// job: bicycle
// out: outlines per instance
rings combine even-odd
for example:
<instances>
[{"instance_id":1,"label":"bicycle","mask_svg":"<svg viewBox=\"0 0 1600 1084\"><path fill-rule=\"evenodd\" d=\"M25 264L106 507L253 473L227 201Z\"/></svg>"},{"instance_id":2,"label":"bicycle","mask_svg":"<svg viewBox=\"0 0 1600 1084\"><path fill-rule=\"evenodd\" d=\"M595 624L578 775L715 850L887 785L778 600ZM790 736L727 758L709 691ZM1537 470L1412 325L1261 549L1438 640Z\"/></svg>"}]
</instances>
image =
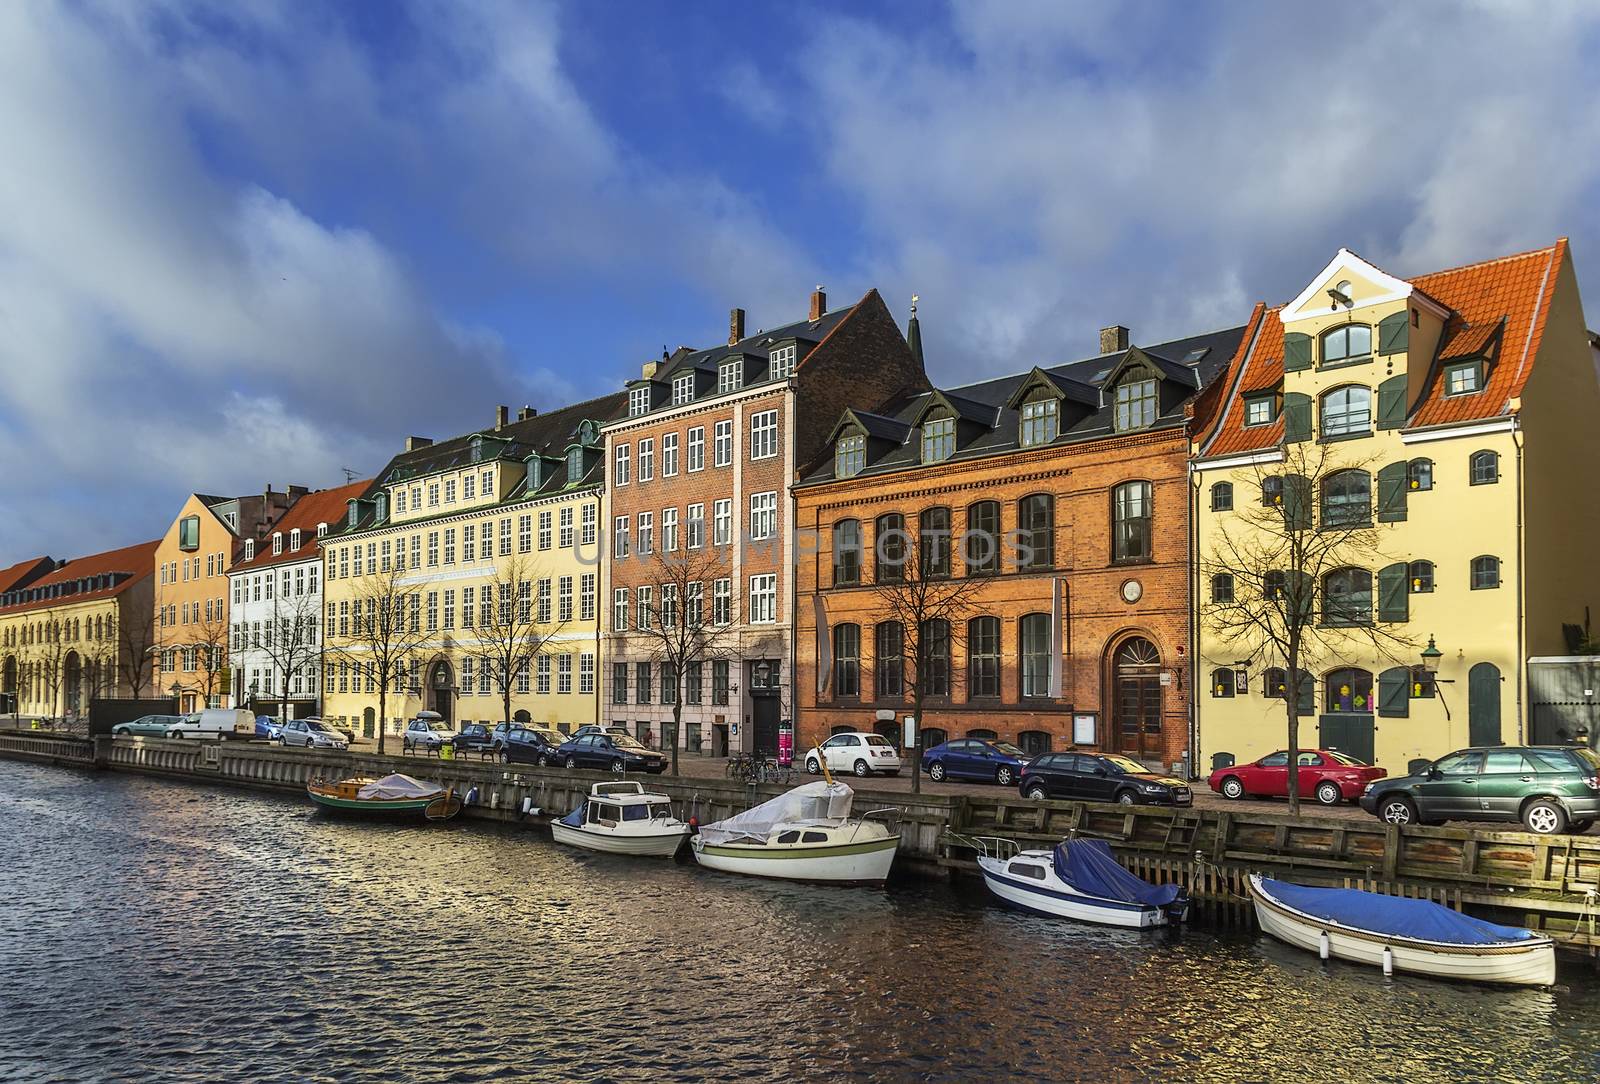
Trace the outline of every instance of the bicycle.
<instances>
[{"instance_id":1,"label":"bicycle","mask_svg":"<svg viewBox=\"0 0 1600 1084\"><path fill-rule=\"evenodd\" d=\"M746 753L736 753L730 757L725 768L725 776L729 778L739 778L749 782L751 774L754 769L754 754Z\"/></svg>"}]
</instances>

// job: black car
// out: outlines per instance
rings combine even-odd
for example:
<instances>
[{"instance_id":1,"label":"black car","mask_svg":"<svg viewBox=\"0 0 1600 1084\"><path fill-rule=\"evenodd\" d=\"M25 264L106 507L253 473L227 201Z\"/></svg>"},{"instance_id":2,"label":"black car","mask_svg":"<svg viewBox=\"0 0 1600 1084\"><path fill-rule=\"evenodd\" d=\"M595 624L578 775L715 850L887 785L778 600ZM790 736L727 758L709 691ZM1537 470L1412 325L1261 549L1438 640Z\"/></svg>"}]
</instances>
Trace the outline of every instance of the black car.
<instances>
[{"instance_id":1,"label":"black car","mask_svg":"<svg viewBox=\"0 0 1600 1084\"><path fill-rule=\"evenodd\" d=\"M458 754L468 752L489 753L494 745L493 737L488 727L481 723L465 723L453 739L454 748Z\"/></svg>"},{"instance_id":2,"label":"black car","mask_svg":"<svg viewBox=\"0 0 1600 1084\"><path fill-rule=\"evenodd\" d=\"M535 724L502 723L493 730L493 755L502 763L523 763L547 766L559 763L557 750L566 738L558 732Z\"/></svg>"},{"instance_id":3,"label":"black car","mask_svg":"<svg viewBox=\"0 0 1600 1084\"><path fill-rule=\"evenodd\" d=\"M590 733L576 737L560 746L555 753L559 763L569 768L608 769L619 773L625 771L642 771L659 774L665 770L668 760L660 753L650 750L629 736L618 734L600 734Z\"/></svg>"},{"instance_id":4,"label":"black car","mask_svg":"<svg viewBox=\"0 0 1600 1084\"><path fill-rule=\"evenodd\" d=\"M1190 806L1193 800L1190 787L1183 781L1149 771L1136 761L1122 755L1095 753L1047 753L1022 766L1018 787L1021 795L1035 799L1056 798L1110 803Z\"/></svg>"}]
</instances>

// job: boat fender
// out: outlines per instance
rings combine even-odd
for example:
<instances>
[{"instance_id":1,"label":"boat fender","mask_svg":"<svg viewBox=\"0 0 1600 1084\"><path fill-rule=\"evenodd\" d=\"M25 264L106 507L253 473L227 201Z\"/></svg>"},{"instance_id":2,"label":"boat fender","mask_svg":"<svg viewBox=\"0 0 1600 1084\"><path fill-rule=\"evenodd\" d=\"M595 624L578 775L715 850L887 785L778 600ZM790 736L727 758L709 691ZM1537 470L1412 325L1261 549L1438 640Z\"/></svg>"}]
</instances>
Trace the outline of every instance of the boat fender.
<instances>
[{"instance_id":1,"label":"boat fender","mask_svg":"<svg viewBox=\"0 0 1600 1084\"><path fill-rule=\"evenodd\" d=\"M1382 959L1382 966L1383 974L1387 977L1392 977L1393 973L1393 955L1391 947L1386 945L1383 950Z\"/></svg>"},{"instance_id":2,"label":"boat fender","mask_svg":"<svg viewBox=\"0 0 1600 1084\"><path fill-rule=\"evenodd\" d=\"M531 796L525 796L522 803L521 812L523 816L531 815L533 808Z\"/></svg>"},{"instance_id":3,"label":"boat fender","mask_svg":"<svg viewBox=\"0 0 1600 1084\"><path fill-rule=\"evenodd\" d=\"M1322 930L1319 935L1319 955L1322 961L1327 961L1330 956L1330 939L1327 930Z\"/></svg>"},{"instance_id":4,"label":"boat fender","mask_svg":"<svg viewBox=\"0 0 1600 1084\"><path fill-rule=\"evenodd\" d=\"M688 822L691 836L697 835L699 831L699 824L697 816L691 815Z\"/></svg>"},{"instance_id":5,"label":"boat fender","mask_svg":"<svg viewBox=\"0 0 1600 1084\"><path fill-rule=\"evenodd\" d=\"M464 804L469 805L473 805L477 804L478 796L478 788L475 785L468 790L464 800Z\"/></svg>"}]
</instances>

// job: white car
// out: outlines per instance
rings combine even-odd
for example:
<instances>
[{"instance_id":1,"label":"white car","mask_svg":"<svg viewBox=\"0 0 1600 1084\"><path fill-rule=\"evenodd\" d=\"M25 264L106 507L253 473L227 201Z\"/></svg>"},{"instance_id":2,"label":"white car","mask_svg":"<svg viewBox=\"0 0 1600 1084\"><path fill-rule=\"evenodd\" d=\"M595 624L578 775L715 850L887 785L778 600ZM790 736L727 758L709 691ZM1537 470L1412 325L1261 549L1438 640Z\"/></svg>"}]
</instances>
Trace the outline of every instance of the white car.
<instances>
[{"instance_id":1,"label":"white car","mask_svg":"<svg viewBox=\"0 0 1600 1084\"><path fill-rule=\"evenodd\" d=\"M805 770L814 775L820 774L823 757L831 772L850 772L859 777L866 777L876 773L898 775L902 767L902 761L892 743L878 733L851 732L834 735L804 755Z\"/></svg>"}]
</instances>

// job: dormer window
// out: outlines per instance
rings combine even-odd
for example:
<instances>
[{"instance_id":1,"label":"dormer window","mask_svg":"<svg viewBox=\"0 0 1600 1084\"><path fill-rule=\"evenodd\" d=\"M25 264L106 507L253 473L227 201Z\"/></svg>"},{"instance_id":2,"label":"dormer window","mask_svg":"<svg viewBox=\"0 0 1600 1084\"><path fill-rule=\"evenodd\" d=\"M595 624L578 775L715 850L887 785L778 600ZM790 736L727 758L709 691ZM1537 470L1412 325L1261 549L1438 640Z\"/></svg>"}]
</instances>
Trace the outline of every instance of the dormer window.
<instances>
[{"instance_id":1,"label":"dormer window","mask_svg":"<svg viewBox=\"0 0 1600 1084\"><path fill-rule=\"evenodd\" d=\"M630 389L629 395L629 416L638 416L647 413L650 407L650 391L649 386Z\"/></svg>"},{"instance_id":2,"label":"dormer window","mask_svg":"<svg viewBox=\"0 0 1600 1084\"><path fill-rule=\"evenodd\" d=\"M948 459L953 455L955 448L955 420L951 417L930 418L922 424L921 458L924 463L940 462Z\"/></svg>"},{"instance_id":3,"label":"dormer window","mask_svg":"<svg viewBox=\"0 0 1600 1084\"><path fill-rule=\"evenodd\" d=\"M773 349L769 356L769 376L774 379L787 379L793 372L797 355L797 347L793 343Z\"/></svg>"},{"instance_id":4,"label":"dormer window","mask_svg":"<svg viewBox=\"0 0 1600 1084\"><path fill-rule=\"evenodd\" d=\"M1475 361L1452 364L1445 369L1445 395L1451 396L1475 393L1481 389L1483 384L1481 362Z\"/></svg>"},{"instance_id":5,"label":"dormer window","mask_svg":"<svg viewBox=\"0 0 1600 1084\"><path fill-rule=\"evenodd\" d=\"M316 529L317 537L320 539L326 537L330 526L324 522L318 524Z\"/></svg>"},{"instance_id":6,"label":"dormer window","mask_svg":"<svg viewBox=\"0 0 1600 1084\"><path fill-rule=\"evenodd\" d=\"M255 541L252 539L246 539L244 545L244 559L248 561L253 559L255 554Z\"/></svg>"},{"instance_id":7,"label":"dormer window","mask_svg":"<svg viewBox=\"0 0 1600 1084\"><path fill-rule=\"evenodd\" d=\"M405 514L407 506L407 495L405 489L401 488L397 488L394 495L395 511L397 515Z\"/></svg>"},{"instance_id":8,"label":"dormer window","mask_svg":"<svg viewBox=\"0 0 1600 1084\"><path fill-rule=\"evenodd\" d=\"M526 467L528 487L530 491L538 489L544 482L543 461L537 456L531 456L527 461Z\"/></svg>"},{"instance_id":9,"label":"dormer window","mask_svg":"<svg viewBox=\"0 0 1600 1084\"><path fill-rule=\"evenodd\" d=\"M1058 436L1059 403L1053 398L1044 398L1022 405L1019 440L1022 447L1031 447L1050 443Z\"/></svg>"},{"instance_id":10,"label":"dormer window","mask_svg":"<svg viewBox=\"0 0 1600 1084\"><path fill-rule=\"evenodd\" d=\"M569 485L578 482L584 474L583 465L583 452L581 447L573 447L567 451L567 480Z\"/></svg>"},{"instance_id":11,"label":"dormer window","mask_svg":"<svg viewBox=\"0 0 1600 1084\"><path fill-rule=\"evenodd\" d=\"M301 547L301 529L295 528L290 531L290 547L291 551L298 551Z\"/></svg>"},{"instance_id":12,"label":"dormer window","mask_svg":"<svg viewBox=\"0 0 1600 1084\"><path fill-rule=\"evenodd\" d=\"M471 462L476 463L481 462L483 451L483 439L480 435L476 435L471 438L470 447Z\"/></svg>"},{"instance_id":13,"label":"dormer window","mask_svg":"<svg viewBox=\"0 0 1600 1084\"><path fill-rule=\"evenodd\" d=\"M1352 324L1330 330L1322 336L1322 362L1323 366L1349 364L1366 360L1372 353L1372 328L1363 324Z\"/></svg>"},{"instance_id":14,"label":"dormer window","mask_svg":"<svg viewBox=\"0 0 1600 1084\"><path fill-rule=\"evenodd\" d=\"M695 381L693 372L678 375L673 378L672 385L672 405L684 405L694 401Z\"/></svg>"},{"instance_id":15,"label":"dormer window","mask_svg":"<svg viewBox=\"0 0 1600 1084\"><path fill-rule=\"evenodd\" d=\"M281 555L283 551L283 537L281 532L274 532L272 539L272 551L274 556Z\"/></svg>"},{"instance_id":16,"label":"dormer window","mask_svg":"<svg viewBox=\"0 0 1600 1084\"><path fill-rule=\"evenodd\" d=\"M357 501L353 500L349 502L347 509L347 526L354 527L358 521L359 511L359 507Z\"/></svg>"},{"instance_id":17,"label":"dormer window","mask_svg":"<svg viewBox=\"0 0 1600 1084\"><path fill-rule=\"evenodd\" d=\"M1156 380L1152 378L1126 380L1115 389L1114 402L1114 427L1119 432L1146 428L1153 424L1156 418L1157 400Z\"/></svg>"},{"instance_id":18,"label":"dormer window","mask_svg":"<svg viewBox=\"0 0 1600 1084\"><path fill-rule=\"evenodd\" d=\"M860 434L844 435L836 442L835 461L835 478L855 477L865 468L865 437Z\"/></svg>"},{"instance_id":19,"label":"dormer window","mask_svg":"<svg viewBox=\"0 0 1600 1084\"><path fill-rule=\"evenodd\" d=\"M718 380L717 389L719 393L723 393L737 390L742 387L743 372L743 358L723 362L718 369Z\"/></svg>"},{"instance_id":20,"label":"dormer window","mask_svg":"<svg viewBox=\"0 0 1600 1084\"><path fill-rule=\"evenodd\" d=\"M374 497L375 513L375 519L381 521L388 518L388 499L386 493L380 492Z\"/></svg>"},{"instance_id":21,"label":"dormer window","mask_svg":"<svg viewBox=\"0 0 1600 1084\"><path fill-rule=\"evenodd\" d=\"M1276 419L1276 397L1270 394L1265 395L1253 396L1245 398L1245 412L1244 423L1246 427L1251 427L1271 424Z\"/></svg>"}]
</instances>

